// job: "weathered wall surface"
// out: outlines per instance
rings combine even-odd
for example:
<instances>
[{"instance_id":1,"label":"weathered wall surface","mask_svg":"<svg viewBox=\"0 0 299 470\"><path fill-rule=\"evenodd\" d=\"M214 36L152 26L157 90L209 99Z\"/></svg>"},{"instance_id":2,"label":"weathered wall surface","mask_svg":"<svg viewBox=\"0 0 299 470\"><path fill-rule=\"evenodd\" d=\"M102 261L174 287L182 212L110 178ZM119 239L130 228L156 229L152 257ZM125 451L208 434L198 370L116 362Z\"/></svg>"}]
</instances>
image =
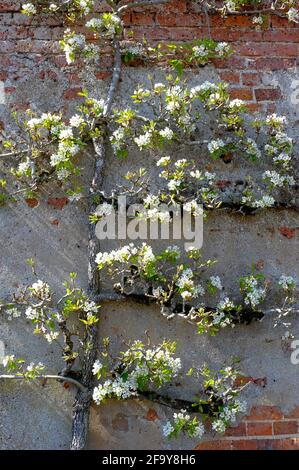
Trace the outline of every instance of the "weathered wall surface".
<instances>
[{"instance_id":1,"label":"weathered wall surface","mask_svg":"<svg viewBox=\"0 0 299 470\"><path fill-rule=\"evenodd\" d=\"M126 339L145 338L145 330L150 332L153 343L167 336L178 341L178 351L185 370L205 362L216 368L233 355L241 357L243 371L249 377L267 379L264 387L253 384L245 391L251 412L236 429L230 430L223 439L215 441L211 435L201 448L299 448L298 420L299 416L298 386L299 380L298 368L290 363L290 351L282 350L279 330L273 330L273 316L267 315L262 322L223 331L215 338L197 335L193 327L180 320L166 321L156 308L132 303L105 301L103 305L103 315L100 326L101 336L111 336L113 350L119 351ZM5 1L0 4L0 79L4 84L5 100L0 101L0 126L9 126L11 109L26 109L29 105L41 111L62 109L67 116L78 102L77 93L83 85L81 79L90 87L101 90L109 73L109 62L104 57L94 77L79 67L67 66L55 41L61 37L64 28L56 19L31 21L20 15L18 2ZM253 112L279 112L287 115L290 123L289 131L296 140L299 135L296 91L299 27L274 16L265 29L256 32L249 17L211 18L211 36L217 40L233 41L236 53L230 60L220 61L194 75L191 82L224 79L230 83L233 96L246 100ZM24 202L9 208L0 208L0 299L6 296L17 286L33 280L25 259L36 258L39 277L45 279L60 293L61 283L70 271L76 271L81 285L85 288L87 281L87 214L84 202L77 205L69 203L60 210L51 205L51 198L63 196L58 188L46 187L36 208L31 208ZM215 270L222 278L227 292L237 295L236 279L250 270L251 264L263 261L265 274L273 281L283 272L298 278L298 238L299 222L298 211L281 209L262 212L249 217L222 211L209 217L204 226L203 256L220 260ZM59 384L22 386L18 383L0 383L0 449L63 449L69 447L73 389L63 389ZM161 426L171 411L142 400L134 402L113 402L101 408L92 407L89 447L94 449L181 448L194 448L198 443L185 440L169 443L161 439ZM136 10L125 18L137 38L145 34L152 40L187 40L208 35L207 23L194 6L197 2L175 1L168 7L144 13ZM30 335L31 327L24 322L16 327L1 319L0 340L4 342L6 353L19 354L34 360L41 359L54 372L59 361L59 350ZM152 167L151 155L144 155L141 162L133 155L130 161L115 161L111 154L105 166L105 188L109 189L131 165ZM122 100L126 100L135 84L146 78L148 71L145 67L126 69L121 91ZM196 392L196 383L186 379L168 390L173 396L191 399ZM218 171L224 179L239 178L244 170L238 163L231 169L219 163ZM83 180L89 180L92 157L87 156ZM294 318L295 333L299 338L299 322ZM253 176L257 176L261 169L253 166ZM195 151L191 157L199 158Z\"/></svg>"}]
</instances>

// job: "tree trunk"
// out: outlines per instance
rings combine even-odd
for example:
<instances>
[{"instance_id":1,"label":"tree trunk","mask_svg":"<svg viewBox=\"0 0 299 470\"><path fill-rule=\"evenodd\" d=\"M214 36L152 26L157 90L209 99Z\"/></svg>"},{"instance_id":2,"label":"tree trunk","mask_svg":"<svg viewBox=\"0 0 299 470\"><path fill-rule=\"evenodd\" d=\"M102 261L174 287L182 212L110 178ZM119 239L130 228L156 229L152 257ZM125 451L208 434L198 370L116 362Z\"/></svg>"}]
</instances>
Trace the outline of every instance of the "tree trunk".
<instances>
[{"instance_id":1,"label":"tree trunk","mask_svg":"<svg viewBox=\"0 0 299 470\"><path fill-rule=\"evenodd\" d=\"M82 384L88 389L84 392L79 390L76 396L73 406L72 439L71 450L83 450L87 442L89 422L89 410L92 398L93 379L92 368L97 356L98 336L98 326L96 324L88 327L84 344L85 351L84 351L82 371ZM94 260L96 255L100 249L100 244L95 234L95 224L89 224L89 234L88 257L89 261L88 272L89 295L92 300L96 301L100 288L100 280L99 271ZM96 155L94 175L90 189L90 198L89 209L90 213L94 212L97 205L94 201L92 196L100 190L102 182L102 174L105 158L105 140L104 136L94 142L94 146Z\"/></svg>"}]
</instances>

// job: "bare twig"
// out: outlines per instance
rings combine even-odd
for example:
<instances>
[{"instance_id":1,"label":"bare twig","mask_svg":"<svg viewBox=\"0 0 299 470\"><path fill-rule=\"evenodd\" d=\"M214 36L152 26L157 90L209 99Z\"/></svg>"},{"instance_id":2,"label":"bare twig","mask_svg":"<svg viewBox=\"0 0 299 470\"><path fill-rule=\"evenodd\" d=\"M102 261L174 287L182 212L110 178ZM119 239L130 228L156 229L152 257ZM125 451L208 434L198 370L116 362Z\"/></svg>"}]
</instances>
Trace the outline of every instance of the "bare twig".
<instances>
[{"instance_id":1,"label":"bare twig","mask_svg":"<svg viewBox=\"0 0 299 470\"><path fill-rule=\"evenodd\" d=\"M72 378L63 376L64 375L39 375L35 377L35 379L52 380L56 380L62 382L66 382L70 383L74 385L83 392L86 390L86 387L78 381ZM0 380L26 380L23 376L11 375L0 375Z\"/></svg>"},{"instance_id":2,"label":"bare twig","mask_svg":"<svg viewBox=\"0 0 299 470\"><path fill-rule=\"evenodd\" d=\"M118 9L118 13L122 13L126 10L144 6L146 7L150 7L150 6L162 4L169 3L170 0L143 0L145 1L141 1L131 2L127 4L122 6Z\"/></svg>"},{"instance_id":3,"label":"bare twig","mask_svg":"<svg viewBox=\"0 0 299 470\"><path fill-rule=\"evenodd\" d=\"M29 149L25 150L22 150L14 152L4 153L5 154L0 154L0 158L4 158L12 156L18 156L29 152Z\"/></svg>"}]
</instances>

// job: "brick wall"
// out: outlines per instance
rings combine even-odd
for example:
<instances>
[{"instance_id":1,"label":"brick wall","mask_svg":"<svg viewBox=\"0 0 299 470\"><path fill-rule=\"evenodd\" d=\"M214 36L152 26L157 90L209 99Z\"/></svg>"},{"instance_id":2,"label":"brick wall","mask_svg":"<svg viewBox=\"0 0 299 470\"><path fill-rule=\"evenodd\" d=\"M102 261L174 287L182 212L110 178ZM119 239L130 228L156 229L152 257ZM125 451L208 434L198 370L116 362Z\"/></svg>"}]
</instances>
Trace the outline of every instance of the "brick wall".
<instances>
[{"instance_id":1,"label":"brick wall","mask_svg":"<svg viewBox=\"0 0 299 470\"><path fill-rule=\"evenodd\" d=\"M285 415L276 407L272 406L254 406L246 417L238 425L227 430L225 437L216 440L204 441L197 446L196 450L299 450L299 407L297 407L289 413Z\"/></svg>"},{"instance_id":2,"label":"brick wall","mask_svg":"<svg viewBox=\"0 0 299 470\"><path fill-rule=\"evenodd\" d=\"M187 41L197 38L211 36L214 40L232 42L236 53L229 60L215 60L214 64L219 72L220 78L230 83L232 96L247 101L252 111L272 112L275 108L275 103L282 97L279 86L263 85L260 75L265 71L277 71L296 66L298 58L299 25L273 15L259 32L253 25L250 16L230 16L226 19L213 14L210 18L210 27L208 27L206 17L195 9L192 1L181 0L172 2L167 6L139 11L133 11L125 15L128 33L133 31L135 39L141 39L145 35L150 42L165 41ZM0 80L5 82L6 90L11 102L19 79L25 74L29 75L38 69L40 80L51 79L55 85L57 78L56 69L63 70L68 83L62 97L65 101L77 99L80 82L76 66L67 67L57 42L62 35L64 29L59 19L45 18L43 20L29 19L19 13L19 2L6 0L0 2L0 38L1 42L0 65ZM96 78L100 80L109 76L110 61L105 58L102 68L97 71ZM22 106L26 107L26 95Z\"/></svg>"}]
</instances>

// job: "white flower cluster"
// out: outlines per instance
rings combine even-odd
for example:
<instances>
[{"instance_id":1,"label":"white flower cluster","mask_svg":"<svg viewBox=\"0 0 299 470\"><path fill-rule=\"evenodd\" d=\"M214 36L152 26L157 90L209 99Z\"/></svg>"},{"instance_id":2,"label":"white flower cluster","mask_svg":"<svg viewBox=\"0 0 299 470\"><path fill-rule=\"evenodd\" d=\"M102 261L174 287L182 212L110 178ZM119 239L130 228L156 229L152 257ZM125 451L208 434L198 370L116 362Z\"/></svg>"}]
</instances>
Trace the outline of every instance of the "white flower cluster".
<instances>
[{"instance_id":1,"label":"white flower cluster","mask_svg":"<svg viewBox=\"0 0 299 470\"><path fill-rule=\"evenodd\" d=\"M205 94L208 92L210 93L218 89L218 86L215 84L208 81L205 81L204 83L195 87L191 88L190 93L190 97L192 98L199 97L203 94Z\"/></svg>"},{"instance_id":2,"label":"white flower cluster","mask_svg":"<svg viewBox=\"0 0 299 470\"><path fill-rule=\"evenodd\" d=\"M291 157L291 156L284 152L283 152L278 155L274 156L273 161L274 163L278 165L282 165L283 168L288 168L292 158Z\"/></svg>"},{"instance_id":3,"label":"white flower cluster","mask_svg":"<svg viewBox=\"0 0 299 470\"><path fill-rule=\"evenodd\" d=\"M138 255L138 262L141 267L145 267L147 264L156 260L156 258L152 250L152 247L144 243L138 248L132 243L117 250L113 250L110 252L98 253L95 260L101 269L105 266L115 263L115 262L124 263L128 262L132 256Z\"/></svg>"},{"instance_id":4,"label":"white flower cluster","mask_svg":"<svg viewBox=\"0 0 299 470\"><path fill-rule=\"evenodd\" d=\"M220 277L218 276L211 276L209 280L212 286L218 289L218 290L222 290L223 288Z\"/></svg>"},{"instance_id":5,"label":"white flower cluster","mask_svg":"<svg viewBox=\"0 0 299 470\"><path fill-rule=\"evenodd\" d=\"M116 15L111 13L104 13L101 18L94 18L90 19L86 24L86 27L91 29L95 31L99 31L103 32L106 36L113 37L116 35L120 28L122 24L122 22L120 18Z\"/></svg>"},{"instance_id":6,"label":"white flower cluster","mask_svg":"<svg viewBox=\"0 0 299 470\"><path fill-rule=\"evenodd\" d=\"M184 300L191 300L192 298L196 298L205 294L205 290L203 286L199 284L195 285L194 278L194 274L192 270L193 269L188 268L183 271L179 278L176 282L177 287L179 288L180 294Z\"/></svg>"},{"instance_id":7,"label":"white flower cluster","mask_svg":"<svg viewBox=\"0 0 299 470\"><path fill-rule=\"evenodd\" d=\"M152 132L148 131L146 133L134 138L134 141L139 148L141 150L145 148L151 144L152 136Z\"/></svg>"},{"instance_id":8,"label":"white flower cluster","mask_svg":"<svg viewBox=\"0 0 299 470\"><path fill-rule=\"evenodd\" d=\"M236 307L233 301L231 301L227 296L225 299L219 302L217 306L217 310L222 311L228 310L236 308Z\"/></svg>"},{"instance_id":9,"label":"white flower cluster","mask_svg":"<svg viewBox=\"0 0 299 470\"><path fill-rule=\"evenodd\" d=\"M174 132L169 127L165 127L165 128L159 131L160 136L167 140L172 140L174 136Z\"/></svg>"},{"instance_id":10,"label":"white flower cluster","mask_svg":"<svg viewBox=\"0 0 299 470\"><path fill-rule=\"evenodd\" d=\"M193 200L188 202L183 205L184 211L185 211L192 214L195 217L202 216L203 214L203 210L202 205L198 204L199 203L195 200Z\"/></svg>"},{"instance_id":11,"label":"white flower cluster","mask_svg":"<svg viewBox=\"0 0 299 470\"><path fill-rule=\"evenodd\" d=\"M59 332L51 331L47 332L43 332L43 335L44 337L50 345L53 341L55 341L59 336Z\"/></svg>"},{"instance_id":12,"label":"white flower cluster","mask_svg":"<svg viewBox=\"0 0 299 470\"><path fill-rule=\"evenodd\" d=\"M252 201L250 205L254 208L261 208L259 209L273 207L275 203L275 199L271 196L267 195L263 195L261 199ZM242 198L242 203L246 203L246 197Z\"/></svg>"},{"instance_id":13,"label":"white flower cluster","mask_svg":"<svg viewBox=\"0 0 299 470\"><path fill-rule=\"evenodd\" d=\"M251 277L244 278L244 286L245 296L244 301L246 305L251 305L252 308L256 308L265 298L266 294L266 289L262 287L258 287L258 281L253 276L249 276Z\"/></svg>"},{"instance_id":14,"label":"white flower cluster","mask_svg":"<svg viewBox=\"0 0 299 470\"><path fill-rule=\"evenodd\" d=\"M186 410L182 410L178 413L174 413L172 422L169 421L164 425L162 430L164 437L169 438L174 437L172 436L177 435L181 432L186 432L190 437L194 437L198 439L201 439L205 431L204 425L196 419L196 421L193 420L189 414L186 413Z\"/></svg>"},{"instance_id":15,"label":"white flower cluster","mask_svg":"<svg viewBox=\"0 0 299 470\"><path fill-rule=\"evenodd\" d=\"M146 196L143 201L145 207L158 207L160 203L160 200L158 196L151 194L150 194Z\"/></svg>"},{"instance_id":16,"label":"white flower cluster","mask_svg":"<svg viewBox=\"0 0 299 470\"><path fill-rule=\"evenodd\" d=\"M245 102L242 100L238 99L234 99L228 102L228 108L235 110L239 110L241 108L245 105Z\"/></svg>"},{"instance_id":17,"label":"white flower cluster","mask_svg":"<svg viewBox=\"0 0 299 470\"><path fill-rule=\"evenodd\" d=\"M225 406L223 410L219 414L218 418L212 422L212 428L215 432L220 433L224 433L229 425L236 422L236 415L239 413L246 413L247 409L247 403L238 399L231 403Z\"/></svg>"},{"instance_id":18,"label":"white flower cluster","mask_svg":"<svg viewBox=\"0 0 299 470\"><path fill-rule=\"evenodd\" d=\"M221 301L217 304L216 311L213 315L213 325L218 326L216 327L224 328L230 325L233 329L235 325L231 319L233 318L229 315L229 311L236 308L235 304L227 297L225 299Z\"/></svg>"},{"instance_id":19,"label":"white flower cluster","mask_svg":"<svg viewBox=\"0 0 299 470\"><path fill-rule=\"evenodd\" d=\"M249 138L246 139L245 144L246 151L250 156L256 158L256 159L260 159L262 155L262 154L257 144L253 139Z\"/></svg>"},{"instance_id":20,"label":"white flower cluster","mask_svg":"<svg viewBox=\"0 0 299 470\"><path fill-rule=\"evenodd\" d=\"M99 306L93 301L88 300L84 302L83 307L84 312L92 314L97 314L99 309Z\"/></svg>"},{"instance_id":21,"label":"white flower cluster","mask_svg":"<svg viewBox=\"0 0 299 470\"><path fill-rule=\"evenodd\" d=\"M111 379L106 380L104 384L100 384L94 389L93 394L93 399L97 405L100 405L105 399L114 397L118 399L126 399L133 396L137 396L137 391L135 378L130 376L125 382L121 377L116 378L118 379L110 380Z\"/></svg>"},{"instance_id":22,"label":"white flower cluster","mask_svg":"<svg viewBox=\"0 0 299 470\"><path fill-rule=\"evenodd\" d=\"M208 149L211 154L214 154L220 150L222 150L225 148L225 144L223 140L221 139L216 139L218 140L214 140L208 143Z\"/></svg>"},{"instance_id":23,"label":"white flower cluster","mask_svg":"<svg viewBox=\"0 0 299 470\"><path fill-rule=\"evenodd\" d=\"M93 365L92 371L93 375L98 375L99 373L103 368L103 364L98 360L96 360Z\"/></svg>"},{"instance_id":24,"label":"white flower cluster","mask_svg":"<svg viewBox=\"0 0 299 470\"><path fill-rule=\"evenodd\" d=\"M280 188L284 186L290 185L291 186L295 185L295 180L293 176L287 175L283 175L273 170L268 170L264 172L263 177L264 181L268 182L275 187L279 187Z\"/></svg>"},{"instance_id":25,"label":"white flower cluster","mask_svg":"<svg viewBox=\"0 0 299 470\"><path fill-rule=\"evenodd\" d=\"M114 210L113 206L112 205L105 202L106 203L103 203L97 207L96 212L95 212L98 217L106 217L112 214Z\"/></svg>"},{"instance_id":26,"label":"white flower cluster","mask_svg":"<svg viewBox=\"0 0 299 470\"><path fill-rule=\"evenodd\" d=\"M203 59L208 57L210 52L209 49L208 51L204 45L199 45L201 46L194 46L192 49L193 54L195 58L199 58Z\"/></svg>"},{"instance_id":27,"label":"white flower cluster","mask_svg":"<svg viewBox=\"0 0 299 470\"><path fill-rule=\"evenodd\" d=\"M10 322L13 318L17 318L21 316L21 312L14 306L8 306L6 309L7 318Z\"/></svg>"},{"instance_id":28,"label":"white flower cluster","mask_svg":"<svg viewBox=\"0 0 299 470\"><path fill-rule=\"evenodd\" d=\"M25 316L30 320L34 320L38 319L40 315L39 311L31 306L30 306L26 308L25 312Z\"/></svg>"},{"instance_id":29,"label":"white flower cluster","mask_svg":"<svg viewBox=\"0 0 299 470\"><path fill-rule=\"evenodd\" d=\"M35 296L43 300L48 300L51 296L50 286L46 283L41 280L38 280L38 281L32 284L30 288L30 290L34 296Z\"/></svg>"},{"instance_id":30,"label":"white flower cluster","mask_svg":"<svg viewBox=\"0 0 299 470\"><path fill-rule=\"evenodd\" d=\"M237 9L237 4L235 0L225 0L224 4L226 8L229 12L235 12Z\"/></svg>"},{"instance_id":31,"label":"white flower cluster","mask_svg":"<svg viewBox=\"0 0 299 470\"><path fill-rule=\"evenodd\" d=\"M70 171L67 169L60 166L66 162L67 162L79 152L80 147L75 141L73 133L72 127L63 126L56 130L59 141L57 151L50 156L50 165L53 167L58 167L57 170L61 170L59 174L60 180L70 175Z\"/></svg>"},{"instance_id":32,"label":"white flower cluster","mask_svg":"<svg viewBox=\"0 0 299 470\"><path fill-rule=\"evenodd\" d=\"M31 3L27 3L22 5L22 12L27 15L30 16L36 14L37 11L35 6Z\"/></svg>"},{"instance_id":33,"label":"white flower cluster","mask_svg":"<svg viewBox=\"0 0 299 470\"><path fill-rule=\"evenodd\" d=\"M256 25L263 25L264 21L263 17L260 15L258 16L254 16L252 20L252 23Z\"/></svg>"},{"instance_id":34,"label":"white flower cluster","mask_svg":"<svg viewBox=\"0 0 299 470\"><path fill-rule=\"evenodd\" d=\"M213 322L212 320L213 325L217 327L224 328L228 326L231 326L233 329L235 325L234 324L229 316L223 312L216 311L213 315Z\"/></svg>"},{"instance_id":35,"label":"white flower cluster","mask_svg":"<svg viewBox=\"0 0 299 470\"><path fill-rule=\"evenodd\" d=\"M166 89L166 110L171 114L176 114L177 112L181 110L184 100L184 99L187 95L187 90L184 92L183 88L178 85L175 85L170 88Z\"/></svg>"},{"instance_id":36,"label":"white flower cluster","mask_svg":"<svg viewBox=\"0 0 299 470\"><path fill-rule=\"evenodd\" d=\"M287 276L283 274L280 278L278 282L279 286L283 287L281 288L283 289L287 291L287 290L291 290L295 289L296 285L296 280L291 276Z\"/></svg>"},{"instance_id":37,"label":"white flower cluster","mask_svg":"<svg viewBox=\"0 0 299 470\"><path fill-rule=\"evenodd\" d=\"M28 158L26 158L26 160L22 162L19 163L17 173L21 176L27 175L28 170L31 170L32 168L32 161Z\"/></svg>"},{"instance_id":38,"label":"white flower cluster","mask_svg":"<svg viewBox=\"0 0 299 470\"><path fill-rule=\"evenodd\" d=\"M157 166L161 166L164 167L170 164L171 159L169 158L171 157L161 157L163 158L159 158L161 159L157 161Z\"/></svg>"},{"instance_id":39,"label":"white flower cluster","mask_svg":"<svg viewBox=\"0 0 299 470\"><path fill-rule=\"evenodd\" d=\"M94 0L80 0L77 2L80 9L86 16L89 12L90 12L91 8L94 4Z\"/></svg>"},{"instance_id":40,"label":"white flower cluster","mask_svg":"<svg viewBox=\"0 0 299 470\"><path fill-rule=\"evenodd\" d=\"M91 43L87 43L86 38L83 34L76 34L67 29L64 35L64 40L60 42L62 48L65 54L66 60L68 64L72 64L75 60L76 54L81 54L85 57L94 57L98 52L98 47Z\"/></svg>"},{"instance_id":41,"label":"white flower cluster","mask_svg":"<svg viewBox=\"0 0 299 470\"><path fill-rule=\"evenodd\" d=\"M290 8L287 12L287 16L290 22L291 21L297 23L299 23L299 11L295 8Z\"/></svg>"},{"instance_id":42,"label":"white flower cluster","mask_svg":"<svg viewBox=\"0 0 299 470\"><path fill-rule=\"evenodd\" d=\"M15 358L15 355L7 355L3 358L2 363L3 367L5 367L6 368L9 364L14 362Z\"/></svg>"},{"instance_id":43,"label":"white flower cluster","mask_svg":"<svg viewBox=\"0 0 299 470\"><path fill-rule=\"evenodd\" d=\"M224 42L219 42L221 43L218 43L215 49L215 52L221 57L222 57L228 53L230 52L230 47L228 43Z\"/></svg>"},{"instance_id":44,"label":"white flower cluster","mask_svg":"<svg viewBox=\"0 0 299 470\"><path fill-rule=\"evenodd\" d=\"M70 125L75 128L79 128L84 122L84 121L83 117L77 114L74 114L70 119Z\"/></svg>"},{"instance_id":45,"label":"white flower cluster","mask_svg":"<svg viewBox=\"0 0 299 470\"><path fill-rule=\"evenodd\" d=\"M275 113L266 117L266 124L276 128L280 128L284 127L287 123L287 120L285 116L280 116Z\"/></svg>"},{"instance_id":46,"label":"white flower cluster","mask_svg":"<svg viewBox=\"0 0 299 470\"><path fill-rule=\"evenodd\" d=\"M134 351L135 345L138 350L137 363L134 364L134 368L125 379L119 375L114 379L107 379L104 384L100 384L94 389L93 396L94 401L99 404L105 399L114 397L120 399L124 399L138 395L138 379L141 377L150 383L152 371L153 370L161 369L160 384L161 385L168 382L170 377L175 377L181 368L181 362L180 358L174 358L168 350L164 350L159 347L153 349L143 350L139 348L136 341L129 350L122 354L124 363L131 360L132 351ZM93 372L96 376L104 366L97 360L93 367ZM167 374L164 378L161 372L165 372L167 369Z\"/></svg>"},{"instance_id":47,"label":"white flower cluster","mask_svg":"<svg viewBox=\"0 0 299 470\"><path fill-rule=\"evenodd\" d=\"M110 252L105 252L103 253L101 252L97 254L95 261L98 265L103 266L111 264L114 262L118 262L122 263L128 261L132 255L136 255L137 253L137 249L134 245L133 243L130 244L125 246L117 250L113 250Z\"/></svg>"}]
</instances>

